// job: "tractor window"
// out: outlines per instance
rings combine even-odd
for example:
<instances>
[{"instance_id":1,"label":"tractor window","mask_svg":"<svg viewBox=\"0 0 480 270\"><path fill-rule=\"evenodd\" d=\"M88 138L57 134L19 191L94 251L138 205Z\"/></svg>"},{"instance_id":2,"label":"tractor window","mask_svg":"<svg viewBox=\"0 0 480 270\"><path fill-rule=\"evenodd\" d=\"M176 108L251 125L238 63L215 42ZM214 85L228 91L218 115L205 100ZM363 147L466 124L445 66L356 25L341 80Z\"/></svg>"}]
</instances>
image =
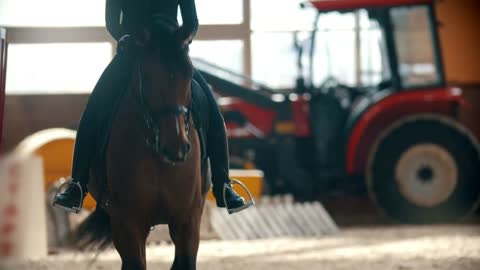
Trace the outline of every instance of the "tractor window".
<instances>
[{"instance_id":1,"label":"tractor window","mask_svg":"<svg viewBox=\"0 0 480 270\"><path fill-rule=\"evenodd\" d=\"M317 35L315 55L315 69L314 77L316 85L323 82L327 78L334 77L344 84L354 87L358 86L365 87L370 87L375 86L384 81L389 80L388 65L386 61L382 31L378 23L369 17L366 10L358 10L357 12L341 13L329 13L321 15L318 25L319 31Z\"/></svg>"},{"instance_id":2,"label":"tractor window","mask_svg":"<svg viewBox=\"0 0 480 270\"><path fill-rule=\"evenodd\" d=\"M388 68L388 59L383 35L380 26L377 21L370 19L365 11L359 13L361 21L359 31L359 45L357 74L358 78L357 85L365 87L377 86L379 84L390 80L391 76Z\"/></svg>"},{"instance_id":3,"label":"tractor window","mask_svg":"<svg viewBox=\"0 0 480 270\"><path fill-rule=\"evenodd\" d=\"M418 6L414 7L402 7L391 9L391 16L394 30L394 34L398 57L398 71L404 88L412 88L438 84L439 80L439 74L435 62L435 56L433 42L432 28L429 17L429 10L427 6Z\"/></svg>"}]
</instances>

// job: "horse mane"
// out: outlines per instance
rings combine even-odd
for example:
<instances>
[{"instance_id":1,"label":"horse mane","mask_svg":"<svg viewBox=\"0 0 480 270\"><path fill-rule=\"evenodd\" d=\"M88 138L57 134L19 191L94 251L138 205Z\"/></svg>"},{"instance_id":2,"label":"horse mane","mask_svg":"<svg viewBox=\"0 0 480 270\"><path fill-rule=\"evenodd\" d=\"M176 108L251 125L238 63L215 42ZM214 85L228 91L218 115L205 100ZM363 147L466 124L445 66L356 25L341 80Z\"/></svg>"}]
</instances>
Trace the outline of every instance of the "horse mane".
<instances>
[{"instance_id":1,"label":"horse mane","mask_svg":"<svg viewBox=\"0 0 480 270\"><path fill-rule=\"evenodd\" d=\"M156 24L151 27L151 36L150 43L148 49L152 51L157 50L163 63L169 66L187 67L191 65L189 56L188 51L188 46L182 47L178 38L178 34L181 28L178 26L173 27L160 24Z\"/></svg>"}]
</instances>

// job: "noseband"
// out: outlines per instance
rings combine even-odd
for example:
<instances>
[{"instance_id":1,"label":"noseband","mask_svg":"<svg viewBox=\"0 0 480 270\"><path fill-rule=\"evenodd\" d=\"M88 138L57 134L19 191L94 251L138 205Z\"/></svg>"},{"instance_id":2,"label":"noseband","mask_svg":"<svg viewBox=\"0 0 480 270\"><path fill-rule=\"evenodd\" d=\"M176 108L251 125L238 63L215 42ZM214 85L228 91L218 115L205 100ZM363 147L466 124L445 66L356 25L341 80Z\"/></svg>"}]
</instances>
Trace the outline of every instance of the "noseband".
<instances>
[{"instance_id":1,"label":"noseband","mask_svg":"<svg viewBox=\"0 0 480 270\"><path fill-rule=\"evenodd\" d=\"M185 131L188 136L190 130L191 106L192 102L191 101L188 108L182 105L173 106L164 108L157 110L152 110L148 105L145 99L144 89L143 84L143 78L140 65L138 69L139 85L140 101L140 105L142 109L144 122L147 128L147 129L151 131L153 136L147 136L145 139L145 143L147 147L151 149L157 154L161 155L160 142L159 138L160 136L160 130L157 123L154 119L164 117L173 116L177 119L180 115L184 115L185 123ZM176 132L180 135L180 128L176 120Z\"/></svg>"}]
</instances>

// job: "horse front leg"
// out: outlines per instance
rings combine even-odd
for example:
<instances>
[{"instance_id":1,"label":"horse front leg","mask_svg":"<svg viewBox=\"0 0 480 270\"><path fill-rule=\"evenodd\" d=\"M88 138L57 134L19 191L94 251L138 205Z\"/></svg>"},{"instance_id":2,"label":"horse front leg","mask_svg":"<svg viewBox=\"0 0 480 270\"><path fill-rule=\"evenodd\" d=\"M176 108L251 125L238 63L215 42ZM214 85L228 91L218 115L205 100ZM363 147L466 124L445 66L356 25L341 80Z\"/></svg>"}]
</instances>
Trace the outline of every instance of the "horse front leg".
<instances>
[{"instance_id":1,"label":"horse front leg","mask_svg":"<svg viewBox=\"0 0 480 270\"><path fill-rule=\"evenodd\" d=\"M201 213L193 215L191 219L185 222L181 222L179 223L173 222L169 224L169 229L171 238L175 246L175 257L171 270L195 270L196 266L197 254L199 245L200 237L200 227Z\"/></svg>"},{"instance_id":2,"label":"horse front leg","mask_svg":"<svg viewBox=\"0 0 480 270\"><path fill-rule=\"evenodd\" d=\"M121 270L146 270L146 242L149 232L149 226L144 226L134 222L123 220L120 218L112 218L111 222L112 232L112 237L114 245L122 260L122 265Z\"/></svg>"}]
</instances>

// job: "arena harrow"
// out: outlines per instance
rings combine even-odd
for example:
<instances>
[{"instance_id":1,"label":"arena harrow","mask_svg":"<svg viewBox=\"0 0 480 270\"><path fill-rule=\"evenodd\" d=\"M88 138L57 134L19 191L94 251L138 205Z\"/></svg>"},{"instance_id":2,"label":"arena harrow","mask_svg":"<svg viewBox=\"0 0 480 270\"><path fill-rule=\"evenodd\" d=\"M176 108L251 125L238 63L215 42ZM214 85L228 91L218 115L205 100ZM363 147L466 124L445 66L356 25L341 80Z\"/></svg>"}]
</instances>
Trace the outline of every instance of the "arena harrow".
<instances>
[{"instance_id":1,"label":"arena harrow","mask_svg":"<svg viewBox=\"0 0 480 270\"><path fill-rule=\"evenodd\" d=\"M272 238L293 237L312 237L328 235L338 232L338 227L327 212L320 202L295 203L290 196L284 196L280 197L263 197L255 206L243 211L239 212L234 215L230 215L224 210L217 208L212 208L210 215L211 226L220 239L225 240L243 240Z\"/></svg>"}]
</instances>

